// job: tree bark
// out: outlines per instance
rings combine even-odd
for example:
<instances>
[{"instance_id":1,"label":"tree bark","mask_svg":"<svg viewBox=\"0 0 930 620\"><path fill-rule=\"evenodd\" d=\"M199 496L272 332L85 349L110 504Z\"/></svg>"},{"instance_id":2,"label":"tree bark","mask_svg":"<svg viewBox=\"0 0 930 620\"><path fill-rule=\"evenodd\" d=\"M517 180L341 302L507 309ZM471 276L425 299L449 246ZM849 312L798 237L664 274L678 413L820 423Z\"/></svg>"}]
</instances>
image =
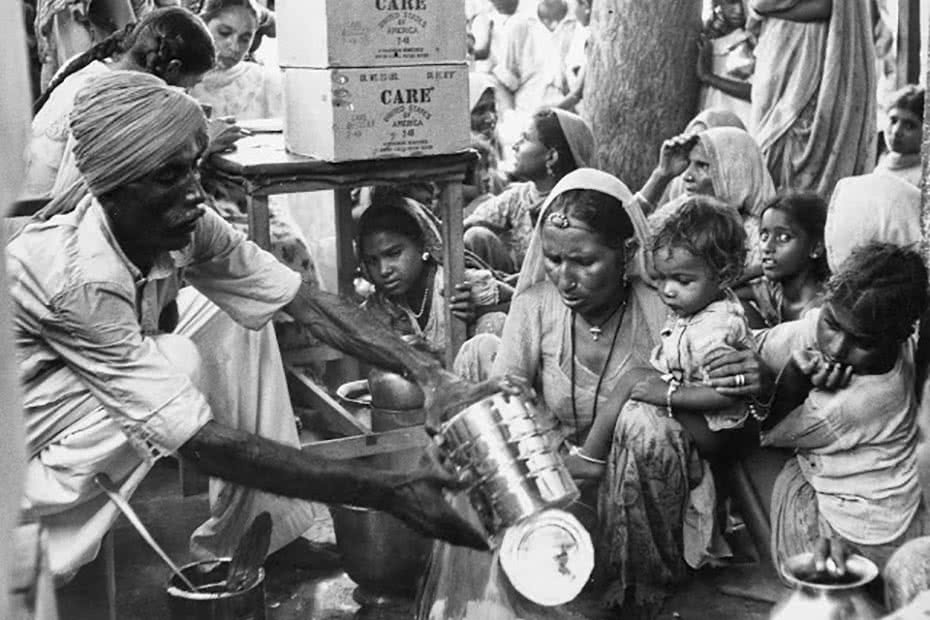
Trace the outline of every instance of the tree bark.
<instances>
[{"instance_id":1,"label":"tree bark","mask_svg":"<svg viewBox=\"0 0 930 620\"><path fill-rule=\"evenodd\" d=\"M922 246L922 253L926 264L930 267L930 98L925 97L925 104L923 122L922 159L922 175L921 190L922 198L921 205L923 241ZM927 82L930 85L930 46L928 46ZM928 40L930 40L930 28L928 28Z\"/></svg>"},{"instance_id":2,"label":"tree bark","mask_svg":"<svg viewBox=\"0 0 930 620\"><path fill-rule=\"evenodd\" d=\"M593 0L591 27L592 36L584 90L586 115L597 137L597 162L599 167L618 176L634 190L642 186L656 162L661 141L681 132L696 112L699 88L695 68L698 35L701 27L701 2L697 0Z\"/></svg>"}]
</instances>

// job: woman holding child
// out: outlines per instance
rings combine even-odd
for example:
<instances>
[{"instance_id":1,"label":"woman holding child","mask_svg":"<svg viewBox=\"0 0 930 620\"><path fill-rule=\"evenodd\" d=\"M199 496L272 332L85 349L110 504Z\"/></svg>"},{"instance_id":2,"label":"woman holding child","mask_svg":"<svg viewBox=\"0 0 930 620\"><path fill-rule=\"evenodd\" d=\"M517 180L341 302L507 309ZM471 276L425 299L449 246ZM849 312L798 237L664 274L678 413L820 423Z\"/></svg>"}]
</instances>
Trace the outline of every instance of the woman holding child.
<instances>
[{"instance_id":1,"label":"woman holding child","mask_svg":"<svg viewBox=\"0 0 930 620\"><path fill-rule=\"evenodd\" d=\"M661 407L642 403L619 414L635 383L649 375L649 360L667 313L663 303L647 283L646 255L639 251L648 241L647 225L638 201L623 183L609 174L582 168L566 175L547 197L532 237L491 374L511 373L526 377L539 393L539 405L558 420L560 431L573 447L565 457L576 478L592 481L596 497L596 570L610 606L622 606L631 613L656 610L668 588L687 574L683 556L682 525L690 491L701 480L702 470L694 442L688 431ZM538 607L518 594L502 574L495 556L437 544L419 608L420 618L566 618L564 609ZM753 392L759 389L760 369L750 354L709 354L705 361L712 385L728 386L721 391Z\"/></svg>"}]
</instances>

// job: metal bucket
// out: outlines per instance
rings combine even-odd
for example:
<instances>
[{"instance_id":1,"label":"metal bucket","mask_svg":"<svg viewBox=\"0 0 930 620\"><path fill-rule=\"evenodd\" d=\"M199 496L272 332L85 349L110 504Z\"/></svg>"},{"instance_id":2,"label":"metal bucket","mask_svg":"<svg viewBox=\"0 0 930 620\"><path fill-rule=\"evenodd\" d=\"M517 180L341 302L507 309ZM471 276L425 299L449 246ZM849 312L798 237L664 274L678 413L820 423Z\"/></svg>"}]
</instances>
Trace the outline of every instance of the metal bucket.
<instances>
[{"instance_id":1,"label":"metal bucket","mask_svg":"<svg viewBox=\"0 0 930 620\"><path fill-rule=\"evenodd\" d=\"M440 432L440 449L460 477L473 483L468 492L470 501L487 531L494 534L548 508L568 507L580 494L557 450L562 440L552 424L546 424L533 406L514 397L507 399L500 393L470 406L445 423Z\"/></svg>"},{"instance_id":2,"label":"metal bucket","mask_svg":"<svg viewBox=\"0 0 930 620\"><path fill-rule=\"evenodd\" d=\"M383 607L411 606L418 582L426 569L432 545L431 540L413 531L404 523L387 513L367 508L341 505L330 505L330 510L333 520L336 542L343 559L344 570L359 587L352 595L362 606Z\"/></svg>"},{"instance_id":3,"label":"metal bucket","mask_svg":"<svg viewBox=\"0 0 930 620\"><path fill-rule=\"evenodd\" d=\"M204 591L190 592L177 577L173 575L166 586L171 620L266 620L265 608L264 569L259 569L258 576L252 584L240 591L232 593L226 591L226 579L230 564L230 557L191 563L181 567L181 571L198 588L206 586Z\"/></svg>"}]
</instances>

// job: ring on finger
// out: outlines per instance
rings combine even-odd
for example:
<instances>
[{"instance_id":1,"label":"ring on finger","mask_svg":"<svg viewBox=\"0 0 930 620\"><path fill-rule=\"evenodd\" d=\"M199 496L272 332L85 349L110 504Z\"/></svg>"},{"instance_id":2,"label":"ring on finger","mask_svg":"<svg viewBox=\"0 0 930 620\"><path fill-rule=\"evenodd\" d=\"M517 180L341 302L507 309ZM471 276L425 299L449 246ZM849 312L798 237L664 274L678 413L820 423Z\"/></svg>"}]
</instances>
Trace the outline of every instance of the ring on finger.
<instances>
[{"instance_id":1,"label":"ring on finger","mask_svg":"<svg viewBox=\"0 0 930 620\"><path fill-rule=\"evenodd\" d=\"M741 387L745 385L745 375L741 373L737 375L736 376L736 385L737 387Z\"/></svg>"}]
</instances>

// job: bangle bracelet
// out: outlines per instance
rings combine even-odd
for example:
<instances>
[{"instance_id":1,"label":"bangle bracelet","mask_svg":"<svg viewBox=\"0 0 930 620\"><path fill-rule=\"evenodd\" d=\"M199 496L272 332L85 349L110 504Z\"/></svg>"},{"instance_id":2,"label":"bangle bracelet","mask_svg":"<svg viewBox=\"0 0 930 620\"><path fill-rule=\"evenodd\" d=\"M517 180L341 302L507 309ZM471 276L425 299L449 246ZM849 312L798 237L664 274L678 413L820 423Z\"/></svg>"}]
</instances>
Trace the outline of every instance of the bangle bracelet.
<instances>
[{"instance_id":1,"label":"bangle bracelet","mask_svg":"<svg viewBox=\"0 0 930 620\"><path fill-rule=\"evenodd\" d=\"M576 456L580 458L585 461L598 465L606 465L607 461L603 459L599 459L586 455L581 447L573 445L569 446L569 455Z\"/></svg>"},{"instance_id":2,"label":"bangle bracelet","mask_svg":"<svg viewBox=\"0 0 930 620\"><path fill-rule=\"evenodd\" d=\"M672 400L673 395L679 386L678 382L673 379L669 381L666 396L666 401L667 413L668 417L673 417L673 413Z\"/></svg>"}]
</instances>

